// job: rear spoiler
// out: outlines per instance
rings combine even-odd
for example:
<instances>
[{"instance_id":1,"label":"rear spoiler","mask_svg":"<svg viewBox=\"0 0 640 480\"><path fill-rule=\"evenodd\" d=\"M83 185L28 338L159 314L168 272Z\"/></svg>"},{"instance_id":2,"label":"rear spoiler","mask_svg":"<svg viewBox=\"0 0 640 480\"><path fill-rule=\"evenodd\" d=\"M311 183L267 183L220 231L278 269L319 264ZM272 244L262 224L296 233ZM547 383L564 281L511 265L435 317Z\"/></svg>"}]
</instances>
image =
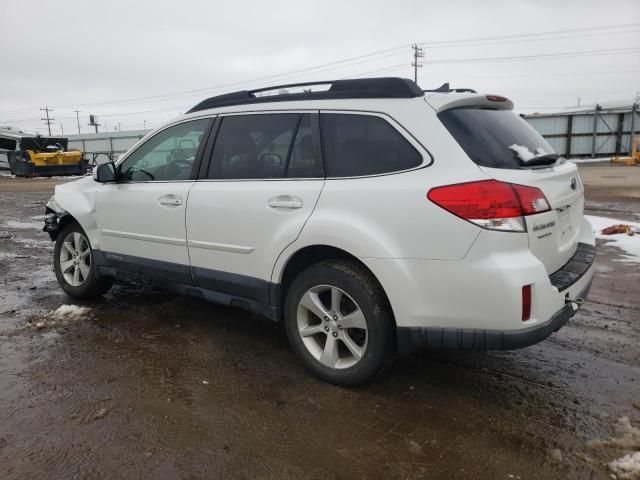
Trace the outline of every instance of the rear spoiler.
<instances>
[{"instance_id":1,"label":"rear spoiler","mask_svg":"<svg viewBox=\"0 0 640 480\"><path fill-rule=\"evenodd\" d=\"M513 102L505 97L494 95L482 95L469 93L467 94L451 96L446 93L434 93L431 95L427 95L426 100L438 113L448 110L456 108L472 107L498 109L501 110L513 110L514 106Z\"/></svg>"}]
</instances>

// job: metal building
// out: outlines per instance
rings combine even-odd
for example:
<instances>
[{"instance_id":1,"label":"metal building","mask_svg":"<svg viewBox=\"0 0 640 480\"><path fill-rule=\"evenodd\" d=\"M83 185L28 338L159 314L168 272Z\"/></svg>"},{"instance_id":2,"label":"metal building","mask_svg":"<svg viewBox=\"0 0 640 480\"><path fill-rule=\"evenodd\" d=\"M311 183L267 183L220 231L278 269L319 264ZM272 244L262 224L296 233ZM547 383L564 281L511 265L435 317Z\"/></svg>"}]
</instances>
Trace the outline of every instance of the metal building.
<instances>
[{"instance_id":1,"label":"metal building","mask_svg":"<svg viewBox=\"0 0 640 480\"><path fill-rule=\"evenodd\" d=\"M147 134L152 130L133 130L129 131L122 131L91 133L69 136L69 148L79 149L85 153L85 158L92 163L102 163L108 160L115 160L117 157L125 152Z\"/></svg>"},{"instance_id":2,"label":"metal building","mask_svg":"<svg viewBox=\"0 0 640 480\"><path fill-rule=\"evenodd\" d=\"M573 157L610 157L616 155L629 155L633 148L632 139L640 128L640 120L638 103L624 103L620 102L573 108L555 113L544 114L536 113L523 116L539 133L543 135L556 152L568 158Z\"/></svg>"}]
</instances>

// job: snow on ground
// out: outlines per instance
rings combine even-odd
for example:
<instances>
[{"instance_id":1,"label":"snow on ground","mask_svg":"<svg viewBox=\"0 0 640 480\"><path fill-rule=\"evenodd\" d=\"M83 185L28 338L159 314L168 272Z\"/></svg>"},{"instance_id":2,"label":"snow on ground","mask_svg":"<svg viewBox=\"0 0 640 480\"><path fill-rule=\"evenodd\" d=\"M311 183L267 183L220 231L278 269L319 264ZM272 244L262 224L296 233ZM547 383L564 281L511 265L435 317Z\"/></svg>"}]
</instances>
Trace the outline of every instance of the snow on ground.
<instances>
[{"instance_id":1,"label":"snow on ground","mask_svg":"<svg viewBox=\"0 0 640 480\"><path fill-rule=\"evenodd\" d=\"M52 316L58 319L63 319L68 320L73 319L80 318L87 315L91 310L89 307L82 307L74 305L65 305L67 304L61 306L53 312Z\"/></svg>"},{"instance_id":2,"label":"snow on ground","mask_svg":"<svg viewBox=\"0 0 640 480\"><path fill-rule=\"evenodd\" d=\"M41 230L43 225L39 222L30 222L11 220L9 220L4 222L3 226L6 228L21 229L34 229Z\"/></svg>"},{"instance_id":3,"label":"snow on ground","mask_svg":"<svg viewBox=\"0 0 640 480\"><path fill-rule=\"evenodd\" d=\"M40 249L40 250L45 249L48 251L53 251L54 247L54 243L50 240L37 240L25 238L21 238L13 238L12 241L17 244L25 248Z\"/></svg>"},{"instance_id":4,"label":"snow on ground","mask_svg":"<svg viewBox=\"0 0 640 480\"><path fill-rule=\"evenodd\" d=\"M604 235L600 234L603 228L619 224L626 224L640 229L640 223L630 222L617 219L588 215L584 216L591 224L594 232L597 238L607 241L607 245L613 246L622 249L625 253L623 262L629 262L640 263L640 234L636 234L632 236L625 234Z\"/></svg>"},{"instance_id":5,"label":"snow on ground","mask_svg":"<svg viewBox=\"0 0 640 480\"><path fill-rule=\"evenodd\" d=\"M640 479L640 451L627 455L608 464L609 469L615 474L617 479L622 480L633 480Z\"/></svg>"},{"instance_id":6,"label":"snow on ground","mask_svg":"<svg viewBox=\"0 0 640 480\"><path fill-rule=\"evenodd\" d=\"M569 161L577 164L594 163L610 163L610 158L594 158L586 157L584 158L572 158L567 160Z\"/></svg>"},{"instance_id":7,"label":"snow on ground","mask_svg":"<svg viewBox=\"0 0 640 480\"><path fill-rule=\"evenodd\" d=\"M88 173L84 175L57 176L46 176L28 177L32 180L48 180L69 181L74 180L82 178L87 175L91 175ZM4 177L17 178L17 176L10 173L10 171L0 171L0 176Z\"/></svg>"}]
</instances>

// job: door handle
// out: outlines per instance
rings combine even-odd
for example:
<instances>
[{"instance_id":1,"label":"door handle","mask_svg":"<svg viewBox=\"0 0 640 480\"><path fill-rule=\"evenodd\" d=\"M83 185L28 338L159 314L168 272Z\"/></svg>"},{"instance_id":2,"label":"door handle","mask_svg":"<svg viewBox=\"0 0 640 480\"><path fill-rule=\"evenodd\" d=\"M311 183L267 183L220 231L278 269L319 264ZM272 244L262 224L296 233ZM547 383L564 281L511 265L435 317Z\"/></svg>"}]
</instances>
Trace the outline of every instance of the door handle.
<instances>
[{"instance_id":1,"label":"door handle","mask_svg":"<svg viewBox=\"0 0 640 480\"><path fill-rule=\"evenodd\" d=\"M160 205L169 206L178 206L182 205L182 200L181 198L174 195L167 195L159 197L158 201Z\"/></svg>"},{"instance_id":2,"label":"door handle","mask_svg":"<svg viewBox=\"0 0 640 480\"><path fill-rule=\"evenodd\" d=\"M296 197L286 195L273 198L267 201L268 206L274 208L278 208L297 209L302 208L303 204L302 200Z\"/></svg>"}]
</instances>

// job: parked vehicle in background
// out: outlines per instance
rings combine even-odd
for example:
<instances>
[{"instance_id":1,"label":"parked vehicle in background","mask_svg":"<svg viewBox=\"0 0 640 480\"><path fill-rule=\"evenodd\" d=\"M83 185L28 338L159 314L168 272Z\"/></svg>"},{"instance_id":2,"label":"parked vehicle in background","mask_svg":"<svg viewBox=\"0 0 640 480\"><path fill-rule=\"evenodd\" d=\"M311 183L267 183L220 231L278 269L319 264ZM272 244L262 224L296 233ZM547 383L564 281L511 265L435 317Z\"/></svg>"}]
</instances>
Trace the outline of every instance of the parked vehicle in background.
<instances>
[{"instance_id":1,"label":"parked vehicle in background","mask_svg":"<svg viewBox=\"0 0 640 480\"><path fill-rule=\"evenodd\" d=\"M74 150L68 150L68 139L60 137L45 137L38 135L29 135L17 129L4 127L0 129L0 154L4 157L0 169L9 169L12 175L27 177L63 175L82 175L86 172L88 163L83 157L82 151Z\"/></svg>"},{"instance_id":2,"label":"parked vehicle in background","mask_svg":"<svg viewBox=\"0 0 640 480\"><path fill-rule=\"evenodd\" d=\"M568 321L588 292L593 274L594 236L583 215L584 193L575 165L559 158L545 140L513 111L513 103L504 97L443 88L425 92L408 79L383 78L335 81L239 92L210 98L142 140L114 164L99 165L92 177L59 186L47 207L45 229L55 241L54 266L61 289L74 298L87 298L106 292L113 281L143 281L222 304L240 307L284 323L292 347L306 368L326 381L349 386L369 381L386 368L397 353L409 353L420 347L463 349L515 349L541 341ZM288 92L264 96L268 90Z\"/></svg>"}]
</instances>

